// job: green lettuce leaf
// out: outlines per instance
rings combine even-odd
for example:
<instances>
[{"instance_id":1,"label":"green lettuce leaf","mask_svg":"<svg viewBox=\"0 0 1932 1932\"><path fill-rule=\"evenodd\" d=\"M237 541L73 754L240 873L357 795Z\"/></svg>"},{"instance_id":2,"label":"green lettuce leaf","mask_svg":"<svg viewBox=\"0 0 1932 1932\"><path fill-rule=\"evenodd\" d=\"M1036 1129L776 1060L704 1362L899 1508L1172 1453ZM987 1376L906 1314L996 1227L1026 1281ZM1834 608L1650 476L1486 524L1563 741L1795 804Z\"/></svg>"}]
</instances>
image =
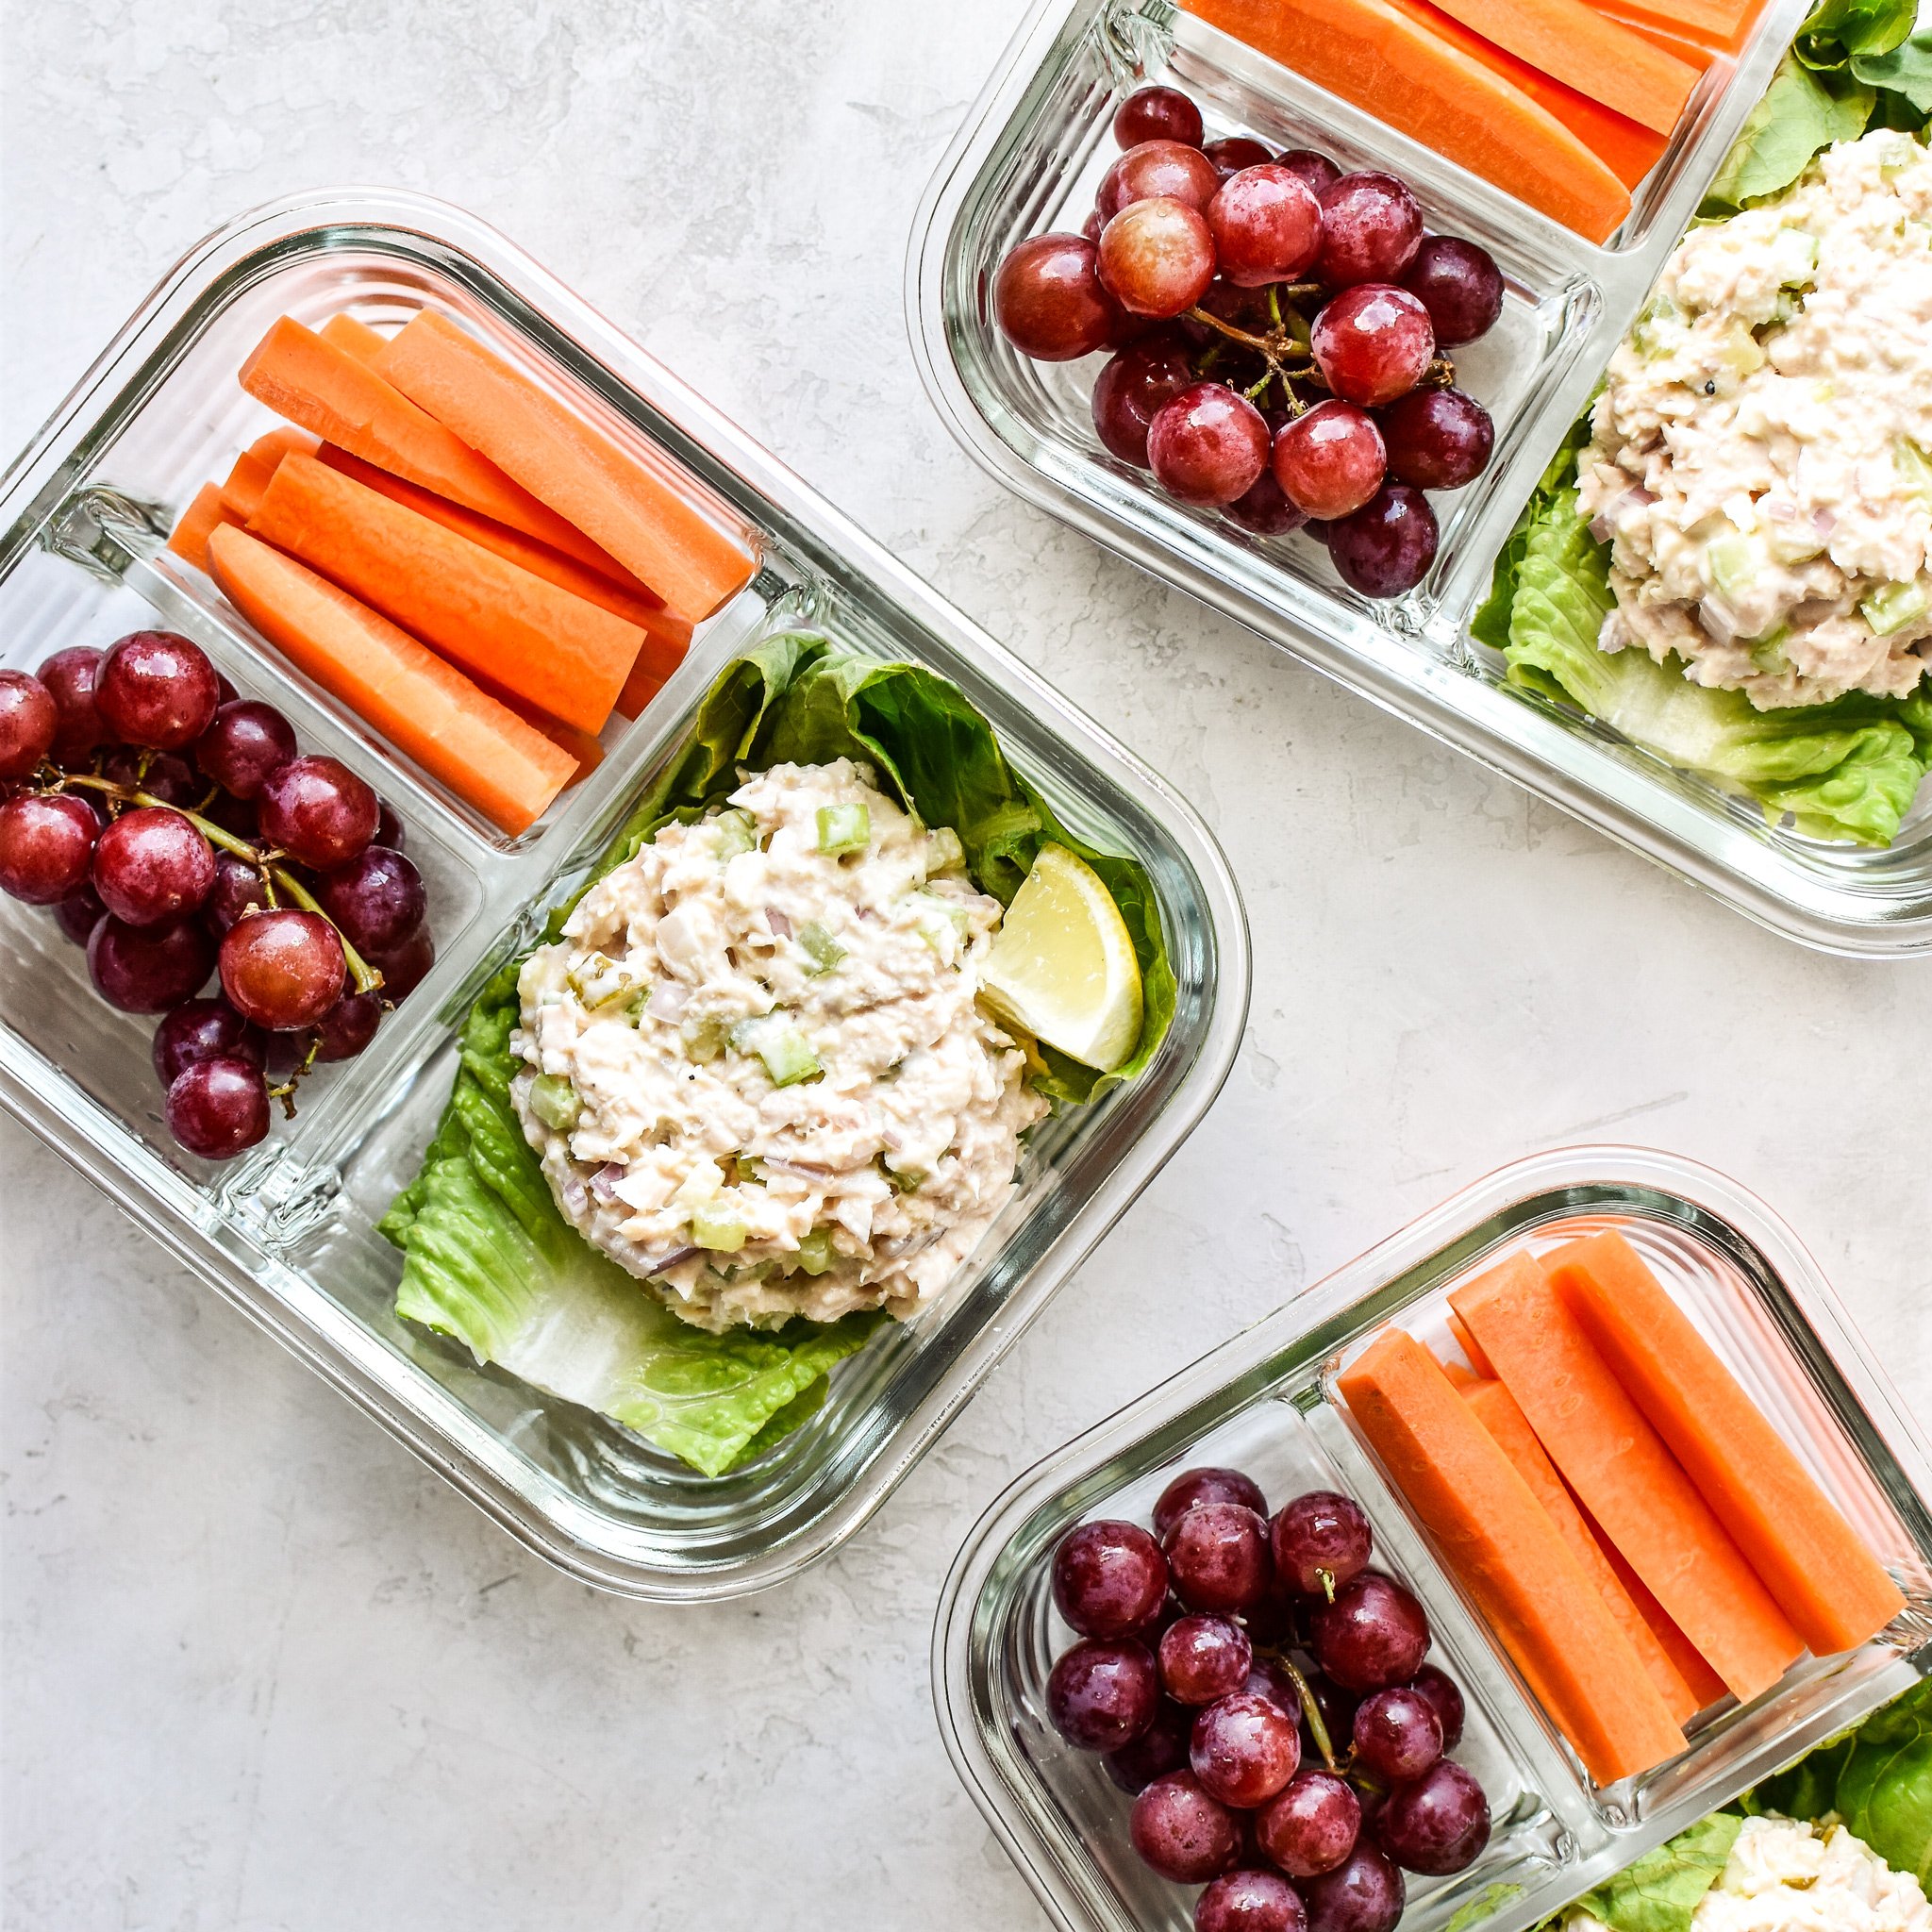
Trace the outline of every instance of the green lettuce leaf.
<instances>
[{"instance_id":1,"label":"green lettuce leaf","mask_svg":"<svg viewBox=\"0 0 1932 1932\"><path fill-rule=\"evenodd\" d=\"M1874 90L1840 61L1838 70L1820 72L1792 54L1783 59L1764 95L1755 106L1706 196L1701 211L1707 217L1728 214L1754 201L1781 192L1795 182L1815 156L1837 142L1858 139L1866 130L1877 100Z\"/></svg>"},{"instance_id":2,"label":"green lettuce leaf","mask_svg":"<svg viewBox=\"0 0 1932 1932\"><path fill-rule=\"evenodd\" d=\"M1911 1873L1923 1886L1932 1886L1932 1683L1924 1682L1862 1724L1837 1781L1836 1807L1849 1828L1895 1870Z\"/></svg>"},{"instance_id":3,"label":"green lettuce leaf","mask_svg":"<svg viewBox=\"0 0 1932 1932\"><path fill-rule=\"evenodd\" d=\"M1911 31L1917 16L1917 0L1820 0L1803 24L1794 42L1793 52L1806 66L1826 72L1844 68L1861 56L1877 56L1896 47Z\"/></svg>"},{"instance_id":4,"label":"green lettuce leaf","mask_svg":"<svg viewBox=\"0 0 1932 1932\"><path fill-rule=\"evenodd\" d=\"M1914 33L1895 46L1880 54L1853 54L1849 67L1856 79L1905 103L1910 112L1900 118L1888 117L1884 125L1917 130L1932 111L1932 28Z\"/></svg>"},{"instance_id":5,"label":"green lettuce leaf","mask_svg":"<svg viewBox=\"0 0 1932 1932\"><path fill-rule=\"evenodd\" d=\"M520 955L494 974L466 1019L453 1094L416 1177L394 1200L379 1230L405 1251L398 1314L462 1341L475 1356L554 1393L612 1417L707 1474L720 1474L774 1445L824 1404L829 1369L863 1345L882 1315L713 1336L681 1322L563 1220L510 1103ZM1080 1102L1147 1065L1172 1020L1175 990L1151 883L1137 862L1093 850L1071 836L1004 758L990 728L953 685L920 667L886 664L834 650L824 639L791 633L768 641L730 664L702 704L685 747L637 807L576 891L549 916L544 932L554 940L582 892L672 822L699 818L737 787L740 767L854 756L875 765L885 785L929 824L955 826L980 885L1008 902L1043 841L1054 839L1081 853L1108 884L1129 925L1142 967L1146 1017L1136 1056L1109 1080L1054 1055L1039 1087L1056 1101Z\"/></svg>"},{"instance_id":6,"label":"green lettuce leaf","mask_svg":"<svg viewBox=\"0 0 1932 1932\"><path fill-rule=\"evenodd\" d=\"M1744 1820L1735 1813L1718 1811L1645 1856L1574 1903L1615 1932L1690 1932L1694 1908L1720 1879Z\"/></svg>"}]
</instances>

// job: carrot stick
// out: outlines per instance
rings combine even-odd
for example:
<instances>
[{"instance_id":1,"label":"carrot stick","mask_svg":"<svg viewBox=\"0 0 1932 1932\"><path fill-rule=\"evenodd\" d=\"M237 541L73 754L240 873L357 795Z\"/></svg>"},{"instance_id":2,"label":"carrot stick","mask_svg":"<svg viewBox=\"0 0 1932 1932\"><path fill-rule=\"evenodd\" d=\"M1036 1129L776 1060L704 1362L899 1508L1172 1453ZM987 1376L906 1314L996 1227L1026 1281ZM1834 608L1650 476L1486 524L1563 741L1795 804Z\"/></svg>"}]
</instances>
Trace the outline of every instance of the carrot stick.
<instances>
[{"instance_id":1,"label":"carrot stick","mask_svg":"<svg viewBox=\"0 0 1932 1932\"><path fill-rule=\"evenodd\" d=\"M663 680L652 677L644 667L641 656L619 697L616 708L621 715L630 719L639 718L663 687Z\"/></svg>"},{"instance_id":2,"label":"carrot stick","mask_svg":"<svg viewBox=\"0 0 1932 1932\"><path fill-rule=\"evenodd\" d=\"M1576 1496L1739 1699L1745 1702L1774 1684L1803 1650L1802 1641L1650 1424L1638 1409L1553 1288L1541 1265L1526 1253L1517 1255L1474 1283L1454 1291L1450 1297Z\"/></svg>"},{"instance_id":3,"label":"carrot stick","mask_svg":"<svg viewBox=\"0 0 1932 1932\"><path fill-rule=\"evenodd\" d=\"M438 313L425 309L391 341L378 366L397 389L501 466L504 471L658 591L673 608L701 621L741 589L757 566L741 535L719 528L692 498L692 486L658 474L622 449L576 412Z\"/></svg>"},{"instance_id":4,"label":"carrot stick","mask_svg":"<svg viewBox=\"0 0 1932 1932\"><path fill-rule=\"evenodd\" d=\"M1612 1569L1581 1513L1516 1401L1500 1380L1480 1379L1461 1391L1475 1417L1502 1449L1548 1514L1634 1649L1652 1682L1679 1725L1695 1714L1702 1706Z\"/></svg>"},{"instance_id":5,"label":"carrot stick","mask_svg":"<svg viewBox=\"0 0 1932 1932\"><path fill-rule=\"evenodd\" d=\"M208 569L208 539L217 525L237 521L225 505L220 486L209 483L203 486L175 521L165 546L206 574Z\"/></svg>"},{"instance_id":6,"label":"carrot stick","mask_svg":"<svg viewBox=\"0 0 1932 1932\"><path fill-rule=\"evenodd\" d=\"M341 312L329 318L318 332L322 340L366 364L373 364L387 344L388 337L346 312Z\"/></svg>"},{"instance_id":7,"label":"carrot stick","mask_svg":"<svg viewBox=\"0 0 1932 1932\"><path fill-rule=\"evenodd\" d=\"M258 537L297 557L450 658L565 722L593 734L602 728L644 642L641 628L558 588L311 458L291 455L279 465L249 526Z\"/></svg>"},{"instance_id":8,"label":"carrot stick","mask_svg":"<svg viewBox=\"0 0 1932 1932\"><path fill-rule=\"evenodd\" d=\"M1487 1379L1495 1379L1495 1372L1461 1317L1452 1307L1445 1311L1447 1325L1477 1375Z\"/></svg>"},{"instance_id":9,"label":"carrot stick","mask_svg":"<svg viewBox=\"0 0 1932 1932\"><path fill-rule=\"evenodd\" d=\"M507 832L517 835L541 816L575 770L575 760L429 650L345 592L234 525L223 525L208 540L211 574L241 613L299 669L356 710L365 723Z\"/></svg>"},{"instance_id":10,"label":"carrot stick","mask_svg":"<svg viewBox=\"0 0 1932 1932\"><path fill-rule=\"evenodd\" d=\"M244 450L236 459L221 487L223 502L232 520L245 524L258 508L275 468Z\"/></svg>"},{"instance_id":11,"label":"carrot stick","mask_svg":"<svg viewBox=\"0 0 1932 1932\"><path fill-rule=\"evenodd\" d=\"M1629 26L1647 25L1697 42L1714 53L1735 52L1740 47L1759 9L1758 0L1745 0L1745 4L1735 4L1735 0L1613 0L1613 4L1600 5L1591 0L1596 10Z\"/></svg>"},{"instance_id":12,"label":"carrot stick","mask_svg":"<svg viewBox=\"0 0 1932 1932\"><path fill-rule=\"evenodd\" d=\"M314 455L320 447L318 439L305 430L290 425L281 425L265 433L249 445L247 455L264 464L271 473L284 456L290 454Z\"/></svg>"},{"instance_id":13,"label":"carrot stick","mask_svg":"<svg viewBox=\"0 0 1932 1932\"><path fill-rule=\"evenodd\" d=\"M1602 1530L1578 1505L1579 1511L1611 1570L1697 1701L1697 1709L1704 1710L1728 1694L1724 1682L1671 1618Z\"/></svg>"},{"instance_id":14,"label":"carrot stick","mask_svg":"<svg viewBox=\"0 0 1932 1932\"><path fill-rule=\"evenodd\" d=\"M1457 1577L1537 1696L1600 1785L1648 1770L1683 1750L1682 1735L1625 1636L1536 1496L1427 1352L1406 1332L1384 1329L1339 1376L1341 1393L1381 1461L1434 1539L1436 1553Z\"/></svg>"},{"instance_id":15,"label":"carrot stick","mask_svg":"<svg viewBox=\"0 0 1932 1932\"><path fill-rule=\"evenodd\" d=\"M1905 1597L1864 1543L1627 1241L1611 1231L1569 1244L1544 1259L1555 1291L1669 1447L1815 1656L1824 1657L1853 1648L1877 1634L1906 1607Z\"/></svg>"}]
</instances>

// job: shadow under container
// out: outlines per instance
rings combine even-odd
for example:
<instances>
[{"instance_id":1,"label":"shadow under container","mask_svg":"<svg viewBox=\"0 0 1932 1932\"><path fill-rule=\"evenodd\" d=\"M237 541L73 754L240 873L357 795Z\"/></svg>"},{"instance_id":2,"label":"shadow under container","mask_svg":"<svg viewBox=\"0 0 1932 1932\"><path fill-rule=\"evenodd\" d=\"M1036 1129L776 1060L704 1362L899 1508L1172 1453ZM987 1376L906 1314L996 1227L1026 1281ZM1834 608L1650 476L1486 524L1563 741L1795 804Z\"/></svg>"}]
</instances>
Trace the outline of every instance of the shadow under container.
<instances>
[{"instance_id":1,"label":"shadow under container","mask_svg":"<svg viewBox=\"0 0 1932 1932\"><path fill-rule=\"evenodd\" d=\"M148 1051L152 1022L106 1007L47 910L0 899L0 1101L200 1274L525 1542L581 1579L641 1598L718 1598L773 1584L834 1548L879 1506L1068 1274L1184 1139L1226 1077L1245 1019L1249 964L1245 924L1224 860L1194 814L1161 781L781 465L493 230L447 206L402 195L346 190L281 203L242 217L198 247L168 276L8 475L0 496L0 662L30 669L68 643L100 644L158 621L197 639L243 694L268 700L290 719L305 750L338 756L392 803L426 883L437 963L358 1057L304 1081L297 1118L225 1166L189 1157L167 1135ZM915 659L954 680L991 721L1009 757L1082 838L1139 858L1152 878L1179 989L1172 1030L1144 1075L1030 1136L1011 1208L933 1307L840 1366L818 1415L753 1465L707 1479L608 1420L542 1394L392 1313L401 1258L375 1225L419 1164L455 1075L457 1033L478 990L586 874L637 798L685 744L699 703L724 664L765 635L801 626L884 658ZM521 837L506 839L258 638L207 578L160 547L173 514L274 420L237 386L240 361L279 314L313 325L342 309L387 330L425 307L446 312L741 529L761 560L751 583L699 630L685 662L638 722L608 727L604 763Z\"/></svg>"},{"instance_id":2,"label":"shadow under container","mask_svg":"<svg viewBox=\"0 0 1932 1932\"><path fill-rule=\"evenodd\" d=\"M960 446L1007 488L1355 691L1658 862L1772 929L1825 951L1891 957L1932 951L1932 784L1884 851L1827 843L1765 823L1759 807L1674 768L1579 712L1507 684L1502 659L1469 634L1501 549L1558 443L1584 408L1807 12L1810 0L1769 0L1740 53L1715 58L1623 226L1600 247L1165 0L1041 0L1020 28L927 188L910 239L905 291L912 351L928 395ZM1345 585L1312 536L1257 537L1218 514L1183 506L1099 443L1089 403L1100 362L1033 363L1009 344L993 320L993 276L1009 249L1037 232L1079 231L1117 149L1110 128L1115 107L1138 84L1175 85L1201 104L1211 133L1326 152L1344 169L1387 169L1412 185L1432 231L1468 236L1491 252L1507 278L1505 311L1488 337L1453 352L1459 381L1491 411L1497 438L1490 468L1464 491L1431 493L1442 528L1437 562L1415 591L1391 602L1368 599Z\"/></svg>"},{"instance_id":3,"label":"shadow under container","mask_svg":"<svg viewBox=\"0 0 1932 1932\"><path fill-rule=\"evenodd\" d=\"M1185 1467L1236 1466L1255 1477L1274 1508L1309 1489L1337 1489L1357 1498L1374 1524L1376 1566L1397 1575L1425 1605L1435 1638L1430 1657L1455 1678L1468 1701L1467 1732L1453 1755L1481 1780L1492 1809L1492 1839L1473 1867L1447 1878L1408 1877L1403 1932L1438 1932L1449 1924L1520 1932L1910 1686L1932 1666L1932 1453L1809 1256L1770 1208L1724 1176L1661 1152L1582 1146L1522 1160L1466 1190L1033 1468L985 1514L962 1550L942 1591L932 1650L936 1707L956 1770L1053 1921L1066 1932L1186 1932L1194 1896L1141 1866L1127 1840L1128 1799L1108 1781L1101 1760L1068 1748L1048 1721L1043 1691L1055 1657L1074 1639L1050 1602L1050 1555L1067 1530L1095 1516L1147 1522L1159 1492ZM1456 1352L1444 1320L1448 1291L1524 1246L1538 1252L1612 1227L1628 1239L1904 1591L1908 1605L1881 1636L1845 1656L1800 1661L1748 1707L1727 1696L1690 1722L1688 1751L1653 1772L1603 1788L1591 1781L1378 1466L1335 1389L1335 1374L1385 1325L1396 1323L1442 1353Z\"/></svg>"}]
</instances>

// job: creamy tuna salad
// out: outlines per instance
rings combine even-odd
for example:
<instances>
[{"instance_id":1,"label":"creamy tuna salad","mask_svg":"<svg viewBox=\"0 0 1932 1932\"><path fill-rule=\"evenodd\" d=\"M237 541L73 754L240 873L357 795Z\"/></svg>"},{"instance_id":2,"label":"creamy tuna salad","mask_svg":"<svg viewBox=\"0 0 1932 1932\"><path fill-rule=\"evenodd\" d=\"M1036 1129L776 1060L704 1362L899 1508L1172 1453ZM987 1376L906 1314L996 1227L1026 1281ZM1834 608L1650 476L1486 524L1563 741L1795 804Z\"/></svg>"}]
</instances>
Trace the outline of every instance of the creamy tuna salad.
<instances>
[{"instance_id":1,"label":"creamy tuna salad","mask_svg":"<svg viewBox=\"0 0 1932 1932\"><path fill-rule=\"evenodd\" d=\"M556 943L536 950L521 970L513 1105L568 1221L691 1324L714 1331L879 1308L903 1318L944 1286L1013 1192L1021 1136L1049 1110L1026 1083L1026 1056L976 1005L980 965L1002 916L999 903L972 886L955 833L928 830L878 790L872 770L844 758L821 765L781 764L745 779L723 808L690 825L670 824L583 896Z\"/></svg>"},{"instance_id":2,"label":"creamy tuna salad","mask_svg":"<svg viewBox=\"0 0 1932 1932\"><path fill-rule=\"evenodd\" d=\"M1676 250L1643 317L1613 358L1578 470L1582 509L1611 551L1612 608L1599 639L1607 652L1641 646L1660 662L1675 652L1697 684L1744 691L1760 709L1817 704L1855 691L1902 697L1921 683L1932 641L1932 153L1909 135L1881 130L1827 149L1785 192L1723 221L1692 229Z\"/></svg>"}]
</instances>

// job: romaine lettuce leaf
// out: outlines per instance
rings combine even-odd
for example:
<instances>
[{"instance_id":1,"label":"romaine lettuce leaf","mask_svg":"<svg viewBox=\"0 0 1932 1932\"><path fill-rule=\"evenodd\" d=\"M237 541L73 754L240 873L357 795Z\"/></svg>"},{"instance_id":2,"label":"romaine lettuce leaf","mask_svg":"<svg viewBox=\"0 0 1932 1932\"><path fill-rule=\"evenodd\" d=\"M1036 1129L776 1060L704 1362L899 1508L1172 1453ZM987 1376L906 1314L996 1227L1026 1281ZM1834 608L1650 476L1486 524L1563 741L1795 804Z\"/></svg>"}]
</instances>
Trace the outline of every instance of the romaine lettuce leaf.
<instances>
[{"instance_id":1,"label":"romaine lettuce leaf","mask_svg":"<svg viewBox=\"0 0 1932 1932\"><path fill-rule=\"evenodd\" d=\"M1705 198L1701 210L1707 217L1730 213L1756 200L1781 192L1795 182L1815 156L1840 141L1856 140L1865 132L1876 104L1875 91L1840 62L1836 69L1819 72L1791 53L1782 61L1766 92L1753 108Z\"/></svg>"},{"instance_id":2,"label":"romaine lettuce leaf","mask_svg":"<svg viewBox=\"0 0 1932 1932\"><path fill-rule=\"evenodd\" d=\"M1895 1870L1911 1873L1924 1887L1932 1887L1932 1684L1922 1682L1915 1690L1874 1716L1860 1727L1837 1782L1836 1807L1848 1827Z\"/></svg>"},{"instance_id":3,"label":"romaine lettuce leaf","mask_svg":"<svg viewBox=\"0 0 1932 1932\"><path fill-rule=\"evenodd\" d=\"M1690 1932L1693 1910L1721 1877L1744 1820L1737 1814L1718 1811L1653 1851L1574 1902L1613 1932Z\"/></svg>"}]
</instances>

